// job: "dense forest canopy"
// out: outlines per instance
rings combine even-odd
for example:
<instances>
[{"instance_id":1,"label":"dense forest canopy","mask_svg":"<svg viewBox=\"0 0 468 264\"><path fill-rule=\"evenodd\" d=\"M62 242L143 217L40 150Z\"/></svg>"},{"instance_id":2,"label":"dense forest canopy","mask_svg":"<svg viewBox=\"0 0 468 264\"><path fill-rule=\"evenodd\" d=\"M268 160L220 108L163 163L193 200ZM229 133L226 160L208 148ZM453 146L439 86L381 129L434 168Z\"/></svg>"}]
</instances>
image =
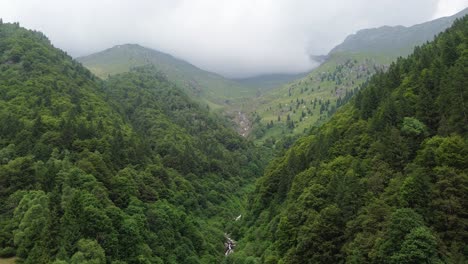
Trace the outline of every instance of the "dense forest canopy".
<instances>
[{"instance_id":1,"label":"dense forest canopy","mask_svg":"<svg viewBox=\"0 0 468 264\"><path fill-rule=\"evenodd\" d=\"M250 201L250 213L246 218L247 226L237 226L237 232L244 235L241 252L230 257L232 263L243 263L242 258L263 263L465 263L468 259L468 165L467 161L468 153L468 16L455 22L452 28L441 34L432 42L416 48L408 58L400 58L389 67L388 71L375 74L362 90L327 123L301 139L282 157L272 162L258 183Z\"/></svg>"},{"instance_id":2,"label":"dense forest canopy","mask_svg":"<svg viewBox=\"0 0 468 264\"><path fill-rule=\"evenodd\" d=\"M223 258L223 221L241 211L242 188L262 173L263 162L260 154L251 144L236 134L225 121L197 104L152 67L144 67L101 81L63 52L54 48L43 34L21 28L18 24L0 24L0 256L16 256L25 263L217 263Z\"/></svg>"}]
</instances>

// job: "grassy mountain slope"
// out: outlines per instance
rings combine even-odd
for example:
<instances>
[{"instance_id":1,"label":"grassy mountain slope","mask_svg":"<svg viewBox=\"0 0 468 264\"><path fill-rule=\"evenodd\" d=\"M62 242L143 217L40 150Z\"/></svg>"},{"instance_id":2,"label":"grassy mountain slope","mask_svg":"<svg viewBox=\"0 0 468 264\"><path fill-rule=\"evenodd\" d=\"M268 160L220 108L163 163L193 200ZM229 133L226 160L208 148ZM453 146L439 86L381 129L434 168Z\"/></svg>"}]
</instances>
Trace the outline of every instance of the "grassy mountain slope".
<instances>
[{"instance_id":1,"label":"grassy mountain slope","mask_svg":"<svg viewBox=\"0 0 468 264\"><path fill-rule=\"evenodd\" d=\"M406 56L416 45L420 45L429 40L452 24L455 19L467 13L468 8L453 16L439 19L410 27L384 27L376 29L369 29L363 30L354 35L350 35L344 42L336 47L330 52L326 61L304 78L292 82L277 89L272 90L255 99L238 107L243 111L251 114L251 119L255 121L252 135L259 143L282 148L309 129L322 123L326 120L358 90L362 84L366 82L370 76L378 71L387 69L389 64L400 56Z\"/></svg>"},{"instance_id":2,"label":"grassy mountain slope","mask_svg":"<svg viewBox=\"0 0 468 264\"><path fill-rule=\"evenodd\" d=\"M350 99L360 86L364 82L374 73L386 69L386 65L390 63L390 59L385 56L368 56L360 54L344 53L337 53L330 56L328 60L305 77L278 88L270 91L248 103L242 106L245 112L253 113L254 126L253 135L258 141L271 146L280 139L300 135L309 130L312 126L321 124L326 120L342 105Z\"/></svg>"},{"instance_id":3,"label":"grassy mountain slope","mask_svg":"<svg viewBox=\"0 0 468 264\"><path fill-rule=\"evenodd\" d=\"M21 28L18 24L0 24L0 257L16 256L24 263L215 263L223 260L224 223L238 214L242 207L241 201L244 187L252 182L262 169L259 155L252 145L229 129L225 122L194 101L153 67L141 67L102 81L63 52L54 48L43 34Z\"/></svg>"},{"instance_id":4,"label":"grassy mountain slope","mask_svg":"<svg viewBox=\"0 0 468 264\"><path fill-rule=\"evenodd\" d=\"M468 13L468 8L467 8L452 16L440 18L438 19L409 27L399 26L385 26L377 28L359 30L356 34L348 36L342 43L331 50L331 54L339 52L348 52L359 53L364 52L368 53L385 54L392 56L405 56L411 53L414 47L422 44L433 39L435 35L451 26L455 19L462 17Z\"/></svg>"},{"instance_id":5,"label":"grassy mountain slope","mask_svg":"<svg viewBox=\"0 0 468 264\"><path fill-rule=\"evenodd\" d=\"M468 169L466 159L468 155L468 94L466 88L468 81L468 15L436 38L434 42L416 48L413 54L392 64L386 73L376 73L348 104L339 110L328 122L305 137L299 139L287 153L270 164L252 196L250 212L233 230L238 236L245 234L237 254L231 257L230 264L246 258L264 263L465 263L468 258L467 242L468 238Z\"/></svg>"},{"instance_id":6,"label":"grassy mountain slope","mask_svg":"<svg viewBox=\"0 0 468 264\"><path fill-rule=\"evenodd\" d=\"M305 77L308 73L300 73L296 74L269 74L250 77L246 78L236 79L234 80L246 86L253 87L257 88L258 91L262 93L272 89L280 87L283 85L301 78Z\"/></svg>"},{"instance_id":7,"label":"grassy mountain slope","mask_svg":"<svg viewBox=\"0 0 468 264\"><path fill-rule=\"evenodd\" d=\"M192 65L185 61L175 58L170 55L134 44L128 44L124 45L119 45L101 52L76 59L98 76L105 79L112 75L129 71L133 67L151 64L159 71L165 75L170 80L182 88L189 94L201 99L212 107L216 108L225 104L227 100L233 100L252 96L256 94L256 89L245 86L216 74L202 70Z\"/></svg>"}]
</instances>

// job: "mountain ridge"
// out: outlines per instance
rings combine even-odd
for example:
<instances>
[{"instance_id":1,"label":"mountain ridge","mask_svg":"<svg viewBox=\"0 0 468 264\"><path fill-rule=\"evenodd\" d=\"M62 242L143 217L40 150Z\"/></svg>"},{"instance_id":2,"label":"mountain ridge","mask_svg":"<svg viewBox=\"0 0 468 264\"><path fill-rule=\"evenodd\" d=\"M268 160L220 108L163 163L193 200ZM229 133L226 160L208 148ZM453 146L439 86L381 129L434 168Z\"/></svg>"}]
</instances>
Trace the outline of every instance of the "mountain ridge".
<instances>
[{"instance_id":1,"label":"mountain ridge","mask_svg":"<svg viewBox=\"0 0 468 264\"><path fill-rule=\"evenodd\" d=\"M153 65L171 81L175 83L187 92L213 108L219 108L226 104L226 101L233 100L255 95L256 91L254 88L244 86L232 80L225 78L221 75L203 70L184 60L167 53L162 52L136 44L123 44L86 56L76 59L98 76L105 79L112 75L129 71L131 68L150 64Z\"/></svg>"},{"instance_id":2,"label":"mountain ridge","mask_svg":"<svg viewBox=\"0 0 468 264\"><path fill-rule=\"evenodd\" d=\"M330 51L328 55L311 57L324 61L305 76L277 88L269 90L252 100L251 109L244 110L253 116L252 120L260 120L254 123L252 135L259 143L276 146L275 142L284 145L278 138L292 137L294 139L310 130L314 126L318 126L326 120L358 90L362 84L366 82L371 75L379 71L386 70L391 63L399 57L408 55L417 46L423 44L450 26L455 20L468 12L467 8L452 16L441 18L408 27L398 26L383 26L378 28L361 30L356 34L349 35L345 40ZM402 29L409 31L402 37L398 35ZM411 35L423 37L414 39ZM319 105L315 105L315 101L319 101ZM325 106L320 105L325 102Z\"/></svg>"},{"instance_id":3,"label":"mountain ridge","mask_svg":"<svg viewBox=\"0 0 468 264\"><path fill-rule=\"evenodd\" d=\"M359 30L354 34L348 35L342 43L330 50L329 54L340 52L364 52L387 53L390 55L399 56L407 55L412 51L412 47L422 44L427 41L430 41L439 33L450 26L456 19L468 14L468 8L465 9L451 16L440 18L426 22L410 26L401 26L403 25L391 26L387 25L375 28L368 28Z\"/></svg>"}]
</instances>

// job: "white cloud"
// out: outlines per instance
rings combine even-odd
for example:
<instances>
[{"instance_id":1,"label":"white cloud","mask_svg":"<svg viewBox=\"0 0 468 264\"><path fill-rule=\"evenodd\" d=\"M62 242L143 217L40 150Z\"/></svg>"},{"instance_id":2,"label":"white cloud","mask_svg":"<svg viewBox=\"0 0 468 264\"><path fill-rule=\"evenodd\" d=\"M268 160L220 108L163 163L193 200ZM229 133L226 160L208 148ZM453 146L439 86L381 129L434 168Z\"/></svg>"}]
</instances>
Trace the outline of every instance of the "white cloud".
<instances>
[{"instance_id":1,"label":"white cloud","mask_svg":"<svg viewBox=\"0 0 468 264\"><path fill-rule=\"evenodd\" d=\"M309 69L313 65L307 56L325 54L348 35L362 28L399 24L410 25L430 20L438 12L443 14L458 10L464 1L456 0L378 0L330 0L324 1L302 0L160 0L76 0L0 0L0 16L6 21L19 21L22 26L43 31L56 46L65 50L74 56L83 55L102 50L118 44L137 43L177 56L205 69L230 76L241 76L275 72L297 72Z\"/></svg>"},{"instance_id":2,"label":"white cloud","mask_svg":"<svg viewBox=\"0 0 468 264\"><path fill-rule=\"evenodd\" d=\"M467 7L468 7L468 0L439 0L438 2L436 11L433 17L434 19L437 18L441 17L450 16L454 14Z\"/></svg>"}]
</instances>

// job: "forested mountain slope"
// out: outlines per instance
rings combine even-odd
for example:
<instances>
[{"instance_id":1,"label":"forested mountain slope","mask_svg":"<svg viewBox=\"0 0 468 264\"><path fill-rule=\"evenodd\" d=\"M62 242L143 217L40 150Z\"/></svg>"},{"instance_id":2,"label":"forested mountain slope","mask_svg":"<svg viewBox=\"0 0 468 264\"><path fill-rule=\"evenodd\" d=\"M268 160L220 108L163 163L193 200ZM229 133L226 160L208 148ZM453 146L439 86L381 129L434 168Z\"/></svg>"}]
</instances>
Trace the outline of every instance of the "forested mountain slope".
<instances>
[{"instance_id":1,"label":"forested mountain slope","mask_svg":"<svg viewBox=\"0 0 468 264\"><path fill-rule=\"evenodd\" d=\"M201 107L152 67L144 67L101 81L63 52L54 48L43 34L21 28L18 24L0 24L0 257L16 256L25 263L215 263L223 259L223 220L232 218L241 208L240 200L244 186L262 172L262 163L258 153L251 144L235 134L220 118L209 113L205 106Z\"/></svg>"},{"instance_id":2,"label":"forested mountain slope","mask_svg":"<svg viewBox=\"0 0 468 264\"><path fill-rule=\"evenodd\" d=\"M240 263L246 258L263 263L465 263L468 259L468 162L468 91L468 17L465 16L432 42L416 48L408 58L400 58L390 66L387 73L376 73L354 99L335 114L330 121L300 140L282 157L272 162L258 183L250 203L250 212L233 232L246 235L240 243L242 249L229 258L231 263Z\"/></svg>"},{"instance_id":3,"label":"forested mountain slope","mask_svg":"<svg viewBox=\"0 0 468 264\"><path fill-rule=\"evenodd\" d=\"M232 80L227 79L217 74L202 70L187 62L164 53L135 44L127 44L123 45L119 45L103 51L76 59L98 76L105 79L112 75L127 72L134 67L148 65L152 65L172 82L182 88L189 94L215 108L223 106L228 101L253 96L256 94L257 90L249 85L243 85Z\"/></svg>"}]
</instances>

